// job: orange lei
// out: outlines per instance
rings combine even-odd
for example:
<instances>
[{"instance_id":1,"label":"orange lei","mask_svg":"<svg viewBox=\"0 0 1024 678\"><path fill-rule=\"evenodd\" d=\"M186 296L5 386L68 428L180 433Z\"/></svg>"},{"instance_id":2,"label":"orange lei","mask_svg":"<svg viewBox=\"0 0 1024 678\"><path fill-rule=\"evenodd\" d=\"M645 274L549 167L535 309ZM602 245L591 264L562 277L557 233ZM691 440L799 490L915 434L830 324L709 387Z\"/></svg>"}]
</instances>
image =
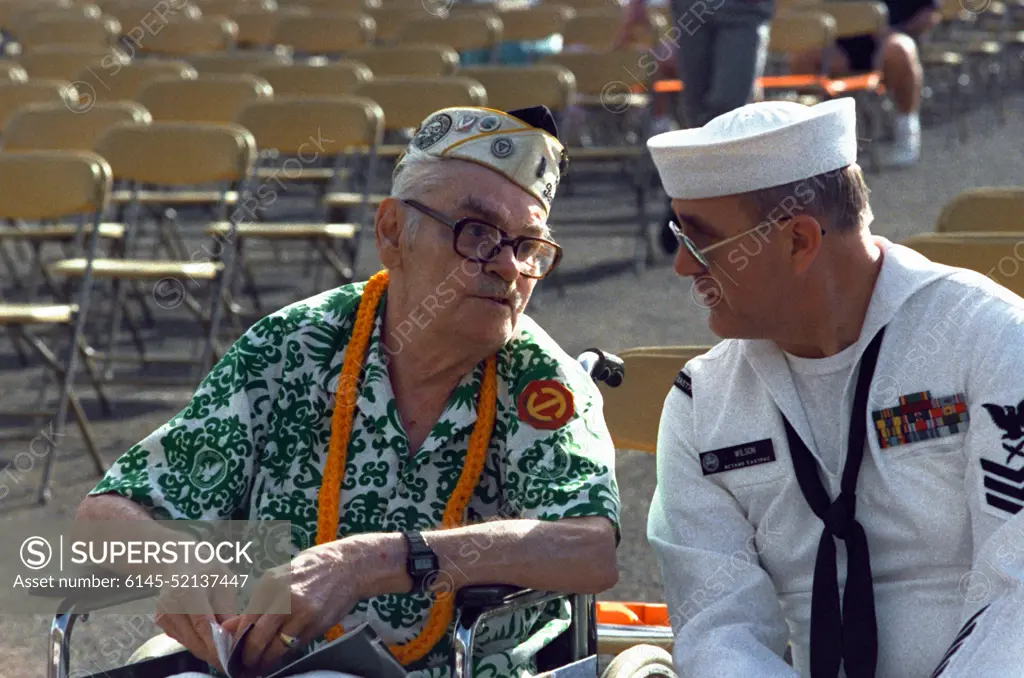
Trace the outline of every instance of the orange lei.
<instances>
[{"instance_id":1,"label":"orange lei","mask_svg":"<svg viewBox=\"0 0 1024 678\"><path fill-rule=\"evenodd\" d=\"M317 545L336 540L340 518L339 499L358 390L360 372L369 342L379 301L388 284L388 271L381 271L370 278L365 287L336 389L327 462L324 469L318 504ZM492 356L486 360L477 409L477 421L469 440L467 455L461 475L446 505L441 527L447 529L460 526L483 468L496 413L496 358ZM425 656L444 635L454 616L454 596L446 592L438 594L423 628L417 636L404 644L389 646L390 650L404 666ZM334 640L344 633L339 623L326 633L328 640Z\"/></svg>"}]
</instances>

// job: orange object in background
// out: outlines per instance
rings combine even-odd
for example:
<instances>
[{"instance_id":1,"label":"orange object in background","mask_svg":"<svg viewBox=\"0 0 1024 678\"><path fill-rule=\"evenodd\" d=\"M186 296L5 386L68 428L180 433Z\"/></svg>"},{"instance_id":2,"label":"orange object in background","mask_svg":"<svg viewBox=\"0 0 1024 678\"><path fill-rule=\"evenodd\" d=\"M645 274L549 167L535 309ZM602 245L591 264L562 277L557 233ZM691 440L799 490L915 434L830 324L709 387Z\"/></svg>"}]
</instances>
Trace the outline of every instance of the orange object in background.
<instances>
[{"instance_id":1,"label":"orange object in background","mask_svg":"<svg viewBox=\"0 0 1024 678\"><path fill-rule=\"evenodd\" d=\"M634 625L646 625L669 626L669 619L666 604L656 604L608 601L597 601L596 606L597 624Z\"/></svg>"}]
</instances>

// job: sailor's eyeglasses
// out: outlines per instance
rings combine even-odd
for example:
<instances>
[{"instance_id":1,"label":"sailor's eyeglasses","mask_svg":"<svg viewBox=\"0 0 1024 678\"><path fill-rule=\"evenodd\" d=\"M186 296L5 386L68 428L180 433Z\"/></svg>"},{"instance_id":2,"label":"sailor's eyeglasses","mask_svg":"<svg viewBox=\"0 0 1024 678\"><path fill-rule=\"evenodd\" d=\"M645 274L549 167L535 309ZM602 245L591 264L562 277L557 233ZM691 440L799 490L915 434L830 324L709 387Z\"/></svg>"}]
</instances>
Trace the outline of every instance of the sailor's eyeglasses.
<instances>
[{"instance_id":1,"label":"sailor's eyeglasses","mask_svg":"<svg viewBox=\"0 0 1024 678\"><path fill-rule=\"evenodd\" d=\"M751 228L729 237L724 238L700 249L689 236L685 234L675 219L669 220L669 227L681 245L685 246L690 254L704 269L708 270L712 267L705 254L723 246L741 239L756 231L768 231L772 226L790 221L791 217L785 219L762 222ZM821 229L822 234L825 235L825 230Z\"/></svg>"}]
</instances>

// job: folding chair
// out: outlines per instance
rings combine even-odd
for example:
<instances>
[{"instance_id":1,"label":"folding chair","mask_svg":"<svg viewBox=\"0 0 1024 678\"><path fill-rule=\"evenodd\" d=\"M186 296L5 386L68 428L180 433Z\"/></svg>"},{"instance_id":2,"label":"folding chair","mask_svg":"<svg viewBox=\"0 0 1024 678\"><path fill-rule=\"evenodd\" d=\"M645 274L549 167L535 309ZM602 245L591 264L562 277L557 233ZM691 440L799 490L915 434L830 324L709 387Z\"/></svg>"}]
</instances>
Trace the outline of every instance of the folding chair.
<instances>
[{"instance_id":1,"label":"folding chair","mask_svg":"<svg viewBox=\"0 0 1024 678\"><path fill-rule=\"evenodd\" d=\"M197 71L200 75L215 74L255 74L260 68L291 64L292 58L286 53L266 51L233 50L226 52L190 55L187 60Z\"/></svg>"},{"instance_id":2,"label":"folding chair","mask_svg":"<svg viewBox=\"0 0 1024 678\"><path fill-rule=\"evenodd\" d=\"M574 105L559 121L560 133L567 148L571 170L559 186L561 206L555 210L567 209L567 202L582 189L606 191L608 185L593 183L582 178L583 174L608 176L620 192L625 183L634 190L634 215L630 217L591 210L581 220L588 224L599 225L621 224L627 219L633 222L634 243L633 266L638 274L653 261L654 251L647 234L646 195L654 170L645 143L649 135L652 97L650 79L638 70L639 50L623 49L605 52L565 52L541 57L538 63L561 65L574 74L577 92ZM590 207L593 202L583 197L583 208Z\"/></svg>"},{"instance_id":3,"label":"folding chair","mask_svg":"<svg viewBox=\"0 0 1024 678\"><path fill-rule=\"evenodd\" d=\"M188 63L181 60L150 57L125 63L118 63L102 70L87 66L76 73L73 79L78 90L82 91L84 96L91 96L93 102L115 102L127 100L134 101L145 86L159 78L169 78L193 80L199 77L196 69Z\"/></svg>"},{"instance_id":4,"label":"folding chair","mask_svg":"<svg viewBox=\"0 0 1024 678\"><path fill-rule=\"evenodd\" d=\"M66 14L68 15L43 15L17 31L16 38L23 51L45 44L88 45L95 46L112 46L120 33L121 28L119 22L111 17L96 17L85 15Z\"/></svg>"},{"instance_id":5,"label":"folding chair","mask_svg":"<svg viewBox=\"0 0 1024 678\"><path fill-rule=\"evenodd\" d=\"M134 258L143 227L138 208L148 192L148 204L189 205L195 200L191 188L215 185L212 190L198 192L204 202L215 210L214 220L236 223L240 215L229 208L246 194L256 156L255 140L247 130L235 124L155 122L149 125L120 123L109 129L98 142L96 150L110 163L115 181L127 183L126 256ZM111 362L117 358L113 350L125 305L125 282L166 282L181 299L176 301L196 316L206 335L198 361L190 360L196 369L187 383L194 386L223 353L217 341L225 299L231 283L223 273L231 268L231 247L203 259L179 250L176 257L168 259L96 259L92 267L95 277L115 281L116 293L105 351L96 355L104 357L107 376ZM82 259L65 259L48 265L50 275L73 279L82 276L85 267ZM199 281L205 281L212 289L209 314L205 314L189 287L200 287ZM149 361L140 337L133 336L142 364ZM229 228L226 238L229 243L235 237L233 228ZM142 186L161 187L165 190L143 191Z\"/></svg>"},{"instance_id":6,"label":"folding chair","mask_svg":"<svg viewBox=\"0 0 1024 678\"><path fill-rule=\"evenodd\" d=\"M530 106L540 105L547 106L556 116L563 117L576 98L576 82L573 73L565 67L553 64L540 64L521 66L484 65L459 68L458 75L476 80L485 87L488 107L503 111Z\"/></svg>"},{"instance_id":7,"label":"folding chair","mask_svg":"<svg viewBox=\"0 0 1024 678\"><path fill-rule=\"evenodd\" d=\"M1019 233L971 232L967 233L925 233L912 236L899 243L916 251L936 263L967 269L980 273L1019 296L1024 297L1024 275L1020 275L1024 267L1024 249Z\"/></svg>"},{"instance_id":8,"label":"folding chair","mask_svg":"<svg viewBox=\"0 0 1024 678\"><path fill-rule=\"evenodd\" d=\"M273 241L276 254L289 242L307 242L309 255L319 254L323 262L333 268L340 285L353 281L361 236L371 214L369 178L375 175L376 153L384 133L384 113L376 103L364 97L330 97L257 102L249 105L241 113L237 122L252 133L261 152L272 150L289 159L282 163L277 159L257 174L261 185L256 194L263 196L262 186L270 186L273 201L277 194L272 184L292 181L295 177L289 167L294 162L300 168L322 159L329 176L324 178L330 187L340 188L342 183L360 197L357 219L347 223L331 223L325 205L318 199L313 211L320 216L317 221L301 222L296 221L252 223L254 215L247 214L247 220L236 227L234 262L248 278L253 300L258 312L262 313L253 274L244 268L243 247L245 241L253 239ZM208 229L208 234L216 238L224 238L230 225L218 222ZM319 267L313 287L320 285ZM345 258L339 257L339 246ZM241 281L233 273L231 279Z\"/></svg>"},{"instance_id":9,"label":"folding chair","mask_svg":"<svg viewBox=\"0 0 1024 678\"><path fill-rule=\"evenodd\" d=\"M616 448L655 453L663 403L679 372L689 360L710 350L711 346L632 347L615 354L623 361L626 377L618 387L612 388L600 382L598 386L603 396L605 417Z\"/></svg>"},{"instance_id":10,"label":"folding chair","mask_svg":"<svg viewBox=\"0 0 1024 678\"><path fill-rule=\"evenodd\" d=\"M201 17L202 13L198 6L193 3L180 0L169 2L167 6L159 6L151 0L110 0L101 3L104 14L116 18L121 27L121 45L133 58L141 53L144 44L152 40L156 33L162 33L170 21L195 20Z\"/></svg>"},{"instance_id":11,"label":"folding chair","mask_svg":"<svg viewBox=\"0 0 1024 678\"><path fill-rule=\"evenodd\" d=\"M213 122L222 123L233 122L245 105L255 100L273 98L273 90L268 82L251 74L205 74L193 79L169 78L158 78L144 86L137 96L137 101L143 105L157 121Z\"/></svg>"},{"instance_id":12,"label":"folding chair","mask_svg":"<svg viewBox=\"0 0 1024 678\"><path fill-rule=\"evenodd\" d=\"M365 64L344 59L339 61L320 64L299 63L265 66L256 69L255 75L264 79L271 85L275 99L295 97L311 96L315 97L349 95L364 83L373 79L373 73Z\"/></svg>"},{"instance_id":13,"label":"folding chair","mask_svg":"<svg viewBox=\"0 0 1024 678\"><path fill-rule=\"evenodd\" d=\"M460 106L487 106L486 91L479 82L465 77L448 76L444 77L398 77L377 79L364 84L355 91L356 96L367 98L377 103L384 112L384 143L379 147L377 156L394 162L404 151L411 137L409 133L417 128L428 115L441 108ZM347 222L345 215L347 211L362 204L363 198L359 193L348 191L337 192L331 191L324 198L332 222ZM370 203L376 206L385 198L385 194L371 193ZM376 175L371 175L367 180L370 187L375 185Z\"/></svg>"},{"instance_id":14,"label":"folding chair","mask_svg":"<svg viewBox=\"0 0 1024 678\"><path fill-rule=\"evenodd\" d=\"M0 82L4 81L13 82L26 82L28 79L28 75L23 66L13 61L0 60Z\"/></svg>"},{"instance_id":15,"label":"folding chair","mask_svg":"<svg viewBox=\"0 0 1024 678\"><path fill-rule=\"evenodd\" d=\"M302 7L282 5L275 10L271 11L261 7L242 9L232 12L230 16L237 26L236 46L240 49L266 49L274 44L274 34L281 19L286 16L308 15L312 12Z\"/></svg>"},{"instance_id":16,"label":"folding chair","mask_svg":"<svg viewBox=\"0 0 1024 678\"><path fill-rule=\"evenodd\" d=\"M146 32L144 36L136 45L141 54L169 57L185 58L194 55L227 50L235 47L238 27L232 20L221 17L199 17L197 18L176 18L161 23L157 19L158 31ZM150 20L145 26L154 22Z\"/></svg>"},{"instance_id":17,"label":"folding chair","mask_svg":"<svg viewBox=\"0 0 1024 678\"><path fill-rule=\"evenodd\" d=\"M0 130L9 116L22 106L34 103L52 102L70 105L77 100L77 92L66 81L41 79L34 79L27 82L7 81L0 80Z\"/></svg>"},{"instance_id":18,"label":"folding chair","mask_svg":"<svg viewBox=\"0 0 1024 678\"><path fill-rule=\"evenodd\" d=\"M415 45L373 46L350 50L345 55L346 59L365 64L370 70L375 78L401 76L431 76L436 77L453 75L459 66L459 53L454 49L446 45L436 44L417 44Z\"/></svg>"},{"instance_id":19,"label":"folding chair","mask_svg":"<svg viewBox=\"0 0 1024 678\"><path fill-rule=\"evenodd\" d=\"M780 98L791 94L814 98L813 104L829 96L826 90L827 77L828 52L835 44L836 25L833 16L823 11L817 11L808 8L797 11L786 10L777 12L771 20L768 50L770 59L778 64L773 64L768 73L761 77L758 83L766 98ZM788 61L791 56L806 52L818 53L820 60L820 70L815 73L790 73Z\"/></svg>"},{"instance_id":20,"label":"folding chair","mask_svg":"<svg viewBox=\"0 0 1024 678\"><path fill-rule=\"evenodd\" d=\"M29 26L39 21L64 18L97 20L101 18L102 12L98 6L91 4L74 4L70 0L59 2L52 1L48 2L14 1L9 1L1 3L3 8L0 12L5 32L19 42L22 34Z\"/></svg>"},{"instance_id":21,"label":"folding chair","mask_svg":"<svg viewBox=\"0 0 1024 678\"><path fill-rule=\"evenodd\" d=\"M89 69L95 72L123 66L129 62L127 54L117 48L101 45L56 45L48 44L32 48L19 57L19 61L25 69L31 79L49 79L70 81L82 70Z\"/></svg>"},{"instance_id":22,"label":"folding chair","mask_svg":"<svg viewBox=\"0 0 1024 678\"><path fill-rule=\"evenodd\" d=\"M1024 231L1024 187L984 187L965 190L956 196L944 206L937 220L936 231L942 233L988 232L1004 232L1019 233Z\"/></svg>"},{"instance_id":23,"label":"folding chair","mask_svg":"<svg viewBox=\"0 0 1024 678\"><path fill-rule=\"evenodd\" d=\"M407 6L388 3L388 5L377 8L369 8L362 12L373 19L375 26L374 39L377 44L394 44L397 37L405 25L411 20L422 17L424 10L423 5L419 3Z\"/></svg>"},{"instance_id":24,"label":"folding chair","mask_svg":"<svg viewBox=\"0 0 1024 678\"><path fill-rule=\"evenodd\" d=\"M500 49L503 61L506 49L522 43L533 43L558 38L551 46L552 51L559 51L565 43L561 37L568 21L574 15L575 11L563 4L541 4L533 6L498 11L503 27ZM526 59L532 60L528 51Z\"/></svg>"},{"instance_id":25,"label":"folding chair","mask_svg":"<svg viewBox=\"0 0 1024 678\"><path fill-rule=\"evenodd\" d=\"M621 28L622 22L621 10L609 9L586 9L578 11L566 21L563 32L563 49L577 47L582 47L596 51L608 51L613 49Z\"/></svg>"},{"instance_id":26,"label":"folding chair","mask_svg":"<svg viewBox=\"0 0 1024 678\"><path fill-rule=\"evenodd\" d=\"M372 44L375 33L375 23L367 14L352 12L333 12L331 13L312 13L305 15L289 15L281 17L276 26L272 39L272 44L288 46L298 56L308 57L313 56L340 57L347 51Z\"/></svg>"},{"instance_id":27,"label":"folding chair","mask_svg":"<svg viewBox=\"0 0 1024 678\"><path fill-rule=\"evenodd\" d=\"M75 112L63 103L29 104L18 109L8 120L0 137L0 145L3 151L92 151L101 135L113 125L123 122L149 123L149 113L136 102L99 103L85 113ZM0 226L0 242L23 243L31 250L32 272L27 283L23 283L20 276L14 275L15 286L31 290L38 289L39 279L43 277L52 290L54 282L46 277L42 251L47 244L60 244L66 246L78 239L80 228L71 224L48 224L27 228L15 226ZM101 223L99 237L110 246L112 255L123 241L124 227L118 223Z\"/></svg>"},{"instance_id":28,"label":"folding chair","mask_svg":"<svg viewBox=\"0 0 1024 678\"><path fill-rule=\"evenodd\" d=\"M93 153L37 151L16 153L0 153L0 184L5 188L0 194L0 219L27 221L58 220L74 216L82 226L89 224L89 238L84 238L81 294L77 301L69 303L0 304L0 323L21 341L31 345L61 383L56 411L4 413L36 418L53 416L54 437L42 436L46 441L44 468L38 494L39 503L44 503L50 499L50 475L57 451L54 443L64 432L69 408L75 418L98 475L106 471L84 411L73 389L78 363L78 354L84 351L83 332L89 308L93 265L98 239L99 227L111 187L111 169L103 158ZM61 358L35 335L33 328L39 326L63 327L70 329L66 353ZM88 355L82 355L86 368L90 368ZM102 392L97 388L102 403L106 405Z\"/></svg>"},{"instance_id":29,"label":"folding chair","mask_svg":"<svg viewBox=\"0 0 1024 678\"><path fill-rule=\"evenodd\" d=\"M497 61L497 49L502 40L503 24L496 13L474 13L456 14L446 18L438 18L434 16L421 14L405 22L398 31L395 37L395 44L404 45L425 43L445 45L459 52L463 62L467 52L478 51L485 53L485 59L493 63Z\"/></svg>"}]
</instances>

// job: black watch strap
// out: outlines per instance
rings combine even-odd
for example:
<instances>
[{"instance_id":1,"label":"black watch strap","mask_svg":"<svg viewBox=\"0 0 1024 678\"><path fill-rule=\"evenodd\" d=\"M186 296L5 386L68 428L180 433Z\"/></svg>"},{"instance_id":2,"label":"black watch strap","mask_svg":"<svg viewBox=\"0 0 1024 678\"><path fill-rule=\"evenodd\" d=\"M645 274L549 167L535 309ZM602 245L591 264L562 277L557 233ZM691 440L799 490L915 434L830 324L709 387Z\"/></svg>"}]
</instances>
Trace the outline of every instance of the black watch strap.
<instances>
[{"instance_id":1,"label":"black watch strap","mask_svg":"<svg viewBox=\"0 0 1024 678\"><path fill-rule=\"evenodd\" d=\"M408 552L406 564L406 570L412 581L412 592L423 592L427 583L435 577L439 567L437 555L428 545L419 531L402 532L408 546Z\"/></svg>"}]
</instances>

